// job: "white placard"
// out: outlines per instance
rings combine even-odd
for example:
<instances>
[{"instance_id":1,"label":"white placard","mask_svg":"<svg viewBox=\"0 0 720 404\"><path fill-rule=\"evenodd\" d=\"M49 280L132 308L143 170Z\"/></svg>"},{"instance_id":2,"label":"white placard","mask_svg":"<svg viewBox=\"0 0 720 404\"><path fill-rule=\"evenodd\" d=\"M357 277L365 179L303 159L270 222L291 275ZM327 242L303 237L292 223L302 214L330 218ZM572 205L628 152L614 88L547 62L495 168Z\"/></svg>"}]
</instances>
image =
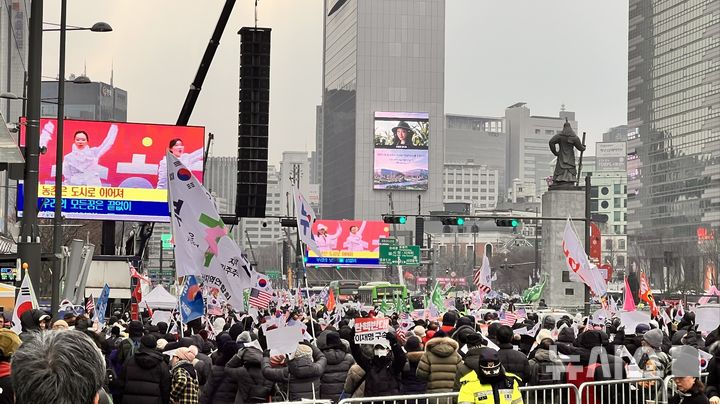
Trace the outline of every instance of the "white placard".
<instances>
[{"instance_id":1,"label":"white placard","mask_svg":"<svg viewBox=\"0 0 720 404\"><path fill-rule=\"evenodd\" d=\"M720 324L720 304L705 304L707 305L698 306L693 309L696 315L695 322L698 326L698 331L701 331L704 335L718 328Z\"/></svg>"},{"instance_id":2,"label":"white placard","mask_svg":"<svg viewBox=\"0 0 720 404\"><path fill-rule=\"evenodd\" d=\"M297 327L283 327L275 329L269 330L265 333L268 348L281 354L290 354L295 352L299 344L299 342L303 340L303 336L301 328Z\"/></svg>"},{"instance_id":3,"label":"white placard","mask_svg":"<svg viewBox=\"0 0 720 404\"><path fill-rule=\"evenodd\" d=\"M649 324L650 320L650 312L636 311L628 312L622 311L618 313L621 323L624 327L626 334L633 334L637 325L642 323L643 324Z\"/></svg>"},{"instance_id":4,"label":"white placard","mask_svg":"<svg viewBox=\"0 0 720 404\"><path fill-rule=\"evenodd\" d=\"M151 318L151 324L156 325L160 322L164 322L169 324L172 320L172 312L169 311L155 310Z\"/></svg>"}]
</instances>

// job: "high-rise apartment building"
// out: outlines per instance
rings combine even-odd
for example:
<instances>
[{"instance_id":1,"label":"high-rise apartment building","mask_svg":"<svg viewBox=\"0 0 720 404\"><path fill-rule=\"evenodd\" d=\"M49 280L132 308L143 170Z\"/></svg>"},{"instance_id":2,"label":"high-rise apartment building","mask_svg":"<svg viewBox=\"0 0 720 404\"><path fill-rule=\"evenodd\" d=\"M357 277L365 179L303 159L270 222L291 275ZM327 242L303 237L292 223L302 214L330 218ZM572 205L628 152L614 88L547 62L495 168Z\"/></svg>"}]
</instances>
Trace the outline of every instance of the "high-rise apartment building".
<instances>
[{"instance_id":1,"label":"high-rise apartment building","mask_svg":"<svg viewBox=\"0 0 720 404\"><path fill-rule=\"evenodd\" d=\"M408 114L427 114L429 126L426 160L428 170L414 170L413 175L427 175L427 190L392 190L392 197L395 211L417 212L418 194L422 199L423 212L442 206L444 135L444 88L445 0L378 0L356 1L331 0L325 2L324 18L323 105L322 156L322 214L325 219L379 219L381 214L389 212L389 189L378 189L374 183L375 112L390 112Z\"/></svg>"},{"instance_id":2,"label":"high-rise apartment building","mask_svg":"<svg viewBox=\"0 0 720 404\"><path fill-rule=\"evenodd\" d=\"M629 0L628 68L628 126L632 128L628 137L628 232L631 255L631 270L643 269L649 273L653 286L661 289L696 288L709 278L717 280L718 253L708 254L706 247L707 239L720 237L720 3L716 0L669 0L665 1Z\"/></svg>"},{"instance_id":3,"label":"high-rise apartment building","mask_svg":"<svg viewBox=\"0 0 720 404\"><path fill-rule=\"evenodd\" d=\"M502 197L507 190L506 175L507 135L504 131L504 117L488 117L452 114L446 114L445 119L446 126L445 131L445 162L473 162L477 164L485 165L491 170L497 170L499 178L498 183L498 191Z\"/></svg>"},{"instance_id":4,"label":"high-rise apartment building","mask_svg":"<svg viewBox=\"0 0 720 404\"><path fill-rule=\"evenodd\" d=\"M578 132L578 124L575 118L575 113L562 109L557 117L530 115L530 109L522 101L505 109L505 131L508 137L506 186L511 186L514 179L531 179L535 181L538 197L548 190L546 178L553 175L554 167L553 158L548 145L549 141L557 132L561 131L566 118L574 130Z\"/></svg>"}]
</instances>

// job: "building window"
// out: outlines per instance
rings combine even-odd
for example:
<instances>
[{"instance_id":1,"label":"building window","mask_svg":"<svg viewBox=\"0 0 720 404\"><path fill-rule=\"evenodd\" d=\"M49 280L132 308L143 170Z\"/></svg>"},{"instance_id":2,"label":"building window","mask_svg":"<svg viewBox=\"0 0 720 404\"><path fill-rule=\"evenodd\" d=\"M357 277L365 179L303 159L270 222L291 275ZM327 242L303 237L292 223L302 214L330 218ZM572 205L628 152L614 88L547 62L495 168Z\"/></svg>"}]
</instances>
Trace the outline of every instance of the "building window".
<instances>
[{"instance_id":1,"label":"building window","mask_svg":"<svg viewBox=\"0 0 720 404\"><path fill-rule=\"evenodd\" d=\"M614 228L614 233L617 234L622 234L622 226L618 225L615 225Z\"/></svg>"},{"instance_id":2,"label":"building window","mask_svg":"<svg viewBox=\"0 0 720 404\"><path fill-rule=\"evenodd\" d=\"M612 239L606 239L605 242L605 248L608 250L613 250L613 243Z\"/></svg>"},{"instance_id":3,"label":"building window","mask_svg":"<svg viewBox=\"0 0 720 404\"><path fill-rule=\"evenodd\" d=\"M616 266L619 267L624 267L625 265L625 257L621 255L618 255L617 257L617 261Z\"/></svg>"},{"instance_id":4,"label":"building window","mask_svg":"<svg viewBox=\"0 0 720 404\"><path fill-rule=\"evenodd\" d=\"M614 208L618 209L621 208L621 198L614 198Z\"/></svg>"},{"instance_id":5,"label":"building window","mask_svg":"<svg viewBox=\"0 0 720 404\"><path fill-rule=\"evenodd\" d=\"M618 239L618 248L621 250L625 250L626 248L626 243L624 239L620 239L619 241Z\"/></svg>"},{"instance_id":6,"label":"building window","mask_svg":"<svg viewBox=\"0 0 720 404\"><path fill-rule=\"evenodd\" d=\"M562 282L571 282L569 274L569 271L563 271L562 274Z\"/></svg>"},{"instance_id":7,"label":"building window","mask_svg":"<svg viewBox=\"0 0 720 404\"><path fill-rule=\"evenodd\" d=\"M598 200L594 199L592 200L591 201L591 211L598 211Z\"/></svg>"},{"instance_id":8,"label":"building window","mask_svg":"<svg viewBox=\"0 0 720 404\"><path fill-rule=\"evenodd\" d=\"M617 221L621 221L621 213L619 211L615 211L614 214L614 221L619 222Z\"/></svg>"},{"instance_id":9,"label":"building window","mask_svg":"<svg viewBox=\"0 0 720 404\"><path fill-rule=\"evenodd\" d=\"M566 288L565 291L565 295L569 296L570 295L574 295L574 289L572 288Z\"/></svg>"},{"instance_id":10,"label":"building window","mask_svg":"<svg viewBox=\"0 0 720 404\"><path fill-rule=\"evenodd\" d=\"M620 184L614 184L614 193L617 194L621 194L622 189L622 185Z\"/></svg>"},{"instance_id":11,"label":"building window","mask_svg":"<svg viewBox=\"0 0 720 404\"><path fill-rule=\"evenodd\" d=\"M541 130L539 129L535 129L535 134L540 134L541 132Z\"/></svg>"},{"instance_id":12,"label":"building window","mask_svg":"<svg viewBox=\"0 0 720 404\"><path fill-rule=\"evenodd\" d=\"M602 187L601 190L601 194L604 195L608 195L609 191L609 188L607 187Z\"/></svg>"},{"instance_id":13,"label":"building window","mask_svg":"<svg viewBox=\"0 0 720 404\"><path fill-rule=\"evenodd\" d=\"M600 204L603 209L607 209L609 206L609 205L608 201L602 201L601 204Z\"/></svg>"}]
</instances>

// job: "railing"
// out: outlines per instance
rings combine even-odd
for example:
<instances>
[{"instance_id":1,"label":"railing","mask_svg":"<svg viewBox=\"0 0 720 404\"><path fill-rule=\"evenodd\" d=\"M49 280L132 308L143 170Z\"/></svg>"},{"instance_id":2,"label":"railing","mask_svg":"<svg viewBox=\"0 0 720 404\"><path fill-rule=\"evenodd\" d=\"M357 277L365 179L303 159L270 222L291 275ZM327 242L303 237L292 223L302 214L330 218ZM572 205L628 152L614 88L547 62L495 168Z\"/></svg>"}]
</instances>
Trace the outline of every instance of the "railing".
<instances>
[{"instance_id":1,"label":"railing","mask_svg":"<svg viewBox=\"0 0 720 404\"><path fill-rule=\"evenodd\" d=\"M526 386L520 388L524 404L563 404L577 401L579 394L578 388L572 384L554 384L550 385Z\"/></svg>"},{"instance_id":2,"label":"railing","mask_svg":"<svg viewBox=\"0 0 720 404\"><path fill-rule=\"evenodd\" d=\"M605 404L636 403L641 404L660 403L665 401L666 393L663 380L659 378L646 378L617 380L590 382L583 383L580 387L578 396L582 404ZM570 404L575 404L579 401L571 401Z\"/></svg>"},{"instance_id":3,"label":"railing","mask_svg":"<svg viewBox=\"0 0 720 404\"><path fill-rule=\"evenodd\" d=\"M422 404L426 403L431 404L453 404L456 400L459 392L449 392L447 393L419 394L415 395L403 395L391 396L375 397L349 398L341 400L338 404L345 404L360 403L364 404L369 403L382 403L405 404Z\"/></svg>"},{"instance_id":4,"label":"railing","mask_svg":"<svg viewBox=\"0 0 720 404\"><path fill-rule=\"evenodd\" d=\"M677 387L674 381L674 376L670 375L664 379L665 391L665 398L666 403L673 395L677 393ZM707 385L707 381L710 373L706 372L700 374L700 380L703 384Z\"/></svg>"}]
</instances>

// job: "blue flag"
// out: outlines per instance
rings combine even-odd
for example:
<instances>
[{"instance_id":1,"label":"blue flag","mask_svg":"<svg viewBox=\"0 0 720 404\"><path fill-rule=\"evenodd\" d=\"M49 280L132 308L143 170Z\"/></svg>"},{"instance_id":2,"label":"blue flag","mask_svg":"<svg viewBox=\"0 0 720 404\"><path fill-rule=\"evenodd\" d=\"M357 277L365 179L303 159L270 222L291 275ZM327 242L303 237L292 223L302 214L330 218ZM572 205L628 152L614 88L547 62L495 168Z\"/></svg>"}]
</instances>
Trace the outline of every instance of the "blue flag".
<instances>
[{"instance_id":1,"label":"blue flag","mask_svg":"<svg viewBox=\"0 0 720 404\"><path fill-rule=\"evenodd\" d=\"M95 317L100 325L104 327L106 320L105 315L109 298L110 288L108 284L105 284L99 297L95 309Z\"/></svg>"},{"instance_id":2,"label":"blue flag","mask_svg":"<svg viewBox=\"0 0 720 404\"><path fill-rule=\"evenodd\" d=\"M184 323L191 321L204 315L204 302L201 289L197 282L197 279L192 275L187 275L185 279L180 298L180 305L181 321Z\"/></svg>"}]
</instances>

